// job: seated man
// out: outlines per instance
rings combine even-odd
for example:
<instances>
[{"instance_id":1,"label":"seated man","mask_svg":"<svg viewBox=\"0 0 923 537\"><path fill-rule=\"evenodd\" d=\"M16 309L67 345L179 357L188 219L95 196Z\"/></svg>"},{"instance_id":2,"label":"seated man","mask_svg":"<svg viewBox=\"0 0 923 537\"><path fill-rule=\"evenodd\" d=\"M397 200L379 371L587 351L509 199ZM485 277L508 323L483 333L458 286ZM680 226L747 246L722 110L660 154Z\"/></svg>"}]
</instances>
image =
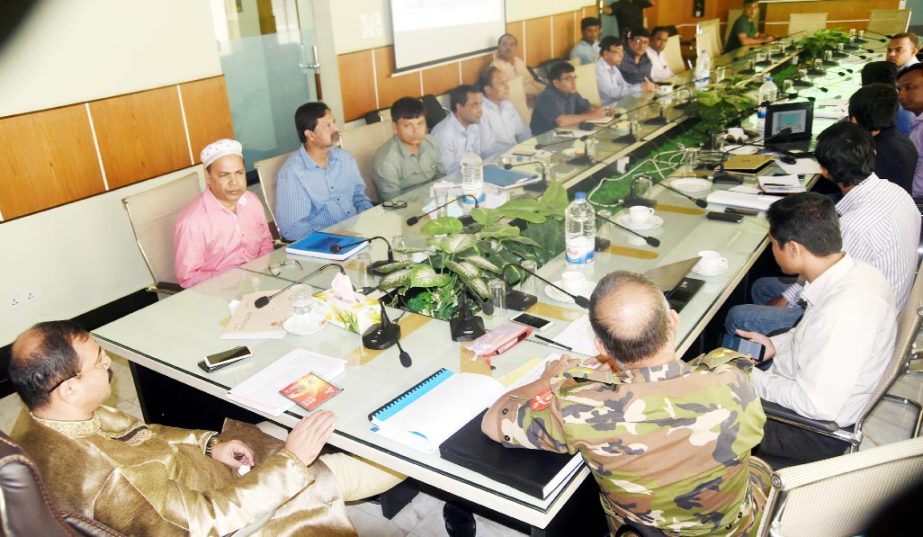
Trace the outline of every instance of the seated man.
<instances>
[{"instance_id":1,"label":"seated man","mask_svg":"<svg viewBox=\"0 0 923 537\"><path fill-rule=\"evenodd\" d=\"M602 22L597 17L586 17L581 20L581 39L572 49L569 56L569 60L578 60L583 65L592 63L596 60L599 43L598 39Z\"/></svg>"},{"instance_id":2,"label":"seated man","mask_svg":"<svg viewBox=\"0 0 923 537\"><path fill-rule=\"evenodd\" d=\"M372 161L371 173L374 184L382 201L392 200L409 189L431 181L445 174L439 150L436 145L426 134L426 124L423 104L419 98L403 97L394 102L391 108L394 136L377 150Z\"/></svg>"},{"instance_id":3,"label":"seated man","mask_svg":"<svg viewBox=\"0 0 923 537\"><path fill-rule=\"evenodd\" d=\"M887 49L886 56L886 60L894 64L897 68L899 72L919 62L916 55L919 50L918 38L915 34L906 32L893 35L890 40Z\"/></svg>"},{"instance_id":4,"label":"seated man","mask_svg":"<svg viewBox=\"0 0 923 537\"><path fill-rule=\"evenodd\" d=\"M631 38L627 41L628 49L625 53L625 58L619 63L619 68L626 82L630 84L641 84L645 82L650 82L652 69L652 65L651 60L647 53L649 47L650 35L647 30L643 28L633 33Z\"/></svg>"},{"instance_id":5,"label":"seated man","mask_svg":"<svg viewBox=\"0 0 923 537\"><path fill-rule=\"evenodd\" d=\"M246 175L241 144L236 140L222 139L208 145L201 152L200 157L205 168L206 190L183 210L177 218L174 230L174 265L177 282L181 287L189 287L272 251L273 241L260 198L247 190Z\"/></svg>"},{"instance_id":6,"label":"seated man","mask_svg":"<svg viewBox=\"0 0 923 537\"><path fill-rule=\"evenodd\" d=\"M95 519L127 535L226 535L268 518L258 535L355 535L342 502L378 494L397 484L403 477L343 454L317 456L336 425L334 414L321 410L312 413L293 428L281 450L277 440L246 429L239 436L250 436L251 445L207 431L147 425L118 410L101 405L110 396L110 358L85 331L70 321L54 321L37 324L14 340L9 371L11 382L28 408L15 425L12 435L33 458L60 507Z\"/></svg>"},{"instance_id":7,"label":"seated man","mask_svg":"<svg viewBox=\"0 0 923 537\"><path fill-rule=\"evenodd\" d=\"M479 125L481 154L487 158L504 152L532 136L531 132L512 103L509 99L510 91L509 83L505 73L496 67L490 65L482 71L479 77L478 84L484 94L483 105L483 113Z\"/></svg>"},{"instance_id":8,"label":"seated man","mask_svg":"<svg viewBox=\"0 0 923 537\"><path fill-rule=\"evenodd\" d=\"M522 78L523 88L525 92L528 106L533 107L538 93L545 87L541 83L534 79L523 60L515 54L518 46L518 40L514 35L507 33L499 38L494 60L490 65L498 68L506 75L508 80L512 81L518 77Z\"/></svg>"},{"instance_id":9,"label":"seated man","mask_svg":"<svg viewBox=\"0 0 923 537\"><path fill-rule=\"evenodd\" d=\"M871 61L864 65L861 72L861 82L863 86L875 83L884 83L896 89L897 85L897 68L894 63L886 61ZM902 135L909 136L911 131L912 122L914 115L905 109L899 104L896 122L896 128Z\"/></svg>"},{"instance_id":10,"label":"seated man","mask_svg":"<svg viewBox=\"0 0 923 537\"><path fill-rule=\"evenodd\" d=\"M722 349L687 365L674 352L674 335L680 321L677 312L670 310L662 292L647 277L627 272L613 272L603 278L592 294L589 313L600 361L595 370L566 357L549 363L540 379L504 395L489 409L482 422L483 433L506 446L569 453L580 452L595 476L612 535L625 523L652 527L672 535L682 529L692 535L722 534L739 535L755 532L769 486L770 467L749 453L760 442L765 415L749 379L750 363L744 356Z\"/></svg>"},{"instance_id":11,"label":"seated man","mask_svg":"<svg viewBox=\"0 0 923 537\"><path fill-rule=\"evenodd\" d=\"M773 35L758 33L757 20L759 13L759 7L758 0L744 0L742 13L733 24L725 48L725 53L730 52L744 46L749 46L772 42L776 39Z\"/></svg>"},{"instance_id":12,"label":"seated man","mask_svg":"<svg viewBox=\"0 0 923 537\"><path fill-rule=\"evenodd\" d=\"M923 196L923 64L918 63L906 68L899 74L898 85L898 98L903 108L912 114L912 123L909 137L916 147L918 155L918 160L916 165L912 190L912 195L916 197Z\"/></svg>"},{"instance_id":13,"label":"seated man","mask_svg":"<svg viewBox=\"0 0 923 537\"><path fill-rule=\"evenodd\" d=\"M880 178L890 180L902 188L910 195L912 190L913 178L918 156L916 148L910 140L894 127L899 107L895 86L885 84L870 84L862 87L851 96L849 102L849 114L851 122L869 131L874 140L875 162L874 166L875 174Z\"/></svg>"},{"instance_id":14,"label":"seated man","mask_svg":"<svg viewBox=\"0 0 923 537\"><path fill-rule=\"evenodd\" d=\"M472 85L463 84L450 91L450 104L451 112L432 129L432 136L439 146L446 173L454 173L460 169L461 161L465 154L470 153L481 155L479 123L483 113L481 93Z\"/></svg>"},{"instance_id":15,"label":"seated man","mask_svg":"<svg viewBox=\"0 0 923 537\"><path fill-rule=\"evenodd\" d=\"M295 113L295 126L302 144L282 165L277 175L276 216L279 229L284 238L290 241L297 241L310 233L333 225L371 207L371 202L365 192L365 185L354 158L346 151L338 147L340 136L336 123L328 107L323 102L312 102L300 106Z\"/></svg>"},{"instance_id":16,"label":"seated man","mask_svg":"<svg viewBox=\"0 0 923 537\"><path fill-rule=\"evenodd\" d=\"M530 127L533 135L539 135L557 127L575 126L583 121L605 117L609 113L608 109L598 106L592 105L577 92L575 70L574 66L567 62L561 61L553 64L549 71L550 85L539 95L531 120Z\"/></svg>"},{"instance_id":17,"label":"seated man","mask_svg":"<svg viewBox=\"0 0 923 537\"><path fill-rule=\"evenodd\" d=\"M836 205L843 250L853 259L869 264L884 275L898 308L902 308L908 298L916 272L920 227L920 215L911 197L897 185L878 177L874 172L875 153L871 136L859 126L839 122L828 128L818 136L815 154L824 177L834 182L844 196ZM725 324L727 333L734 334L737 329L771 334L792 328L805 311L800 304L802 292L806 292L807 286L778 278L761 278L754 283L752 294L756 304L736 306L729 311Z\"/></svg>"},{"instance_id":18,"label":"seated man","mask_svg":"<svg viewBox=\"0 0 923 537\"><path fill-rule=\"evenodd\" d=\"M665 50L670 34L669 28L662 26L658 26L651 31L650 46L647 53L652 64L651 75L651 79L655 82L665 81L671 78L673 74L666 59Z\"/></svg>"},{"instance_id":19,"label":"seated man","mask_svg":"<svg viewBox=\"0 0 923 537\"><path fill-rule=\"evenodd\" d=\"M596 80L602 106L612 106L621 98L640 94L643 91L654 91L655 85L648 80L638 84L630 84L626 82L621 73L619 66L625 56L622 42L616 37L608 36L602 39L600 46L600 56L596 64Z\"/></svg>"},{"instance_id":20,"label":"seated man","mask_svg":"<svg viewBox=\"0 0 923 537\"><path fill-rule=\"evenodd\" d=\"M775 202L768 210L769 234L775 260L785 273L799 275L808 282L801 296L808 306L796 328L772 337L756 332L738 331L738 335L766 346L764 359L772 361L767 371L753 369L752 380L761 398L781 405L807 418L834 421L842 428L853 425L888 366L895 345L897 312L892 291L879 270L843 252L837 213L831 199L816 193L801 193ZM765 437L756 453L798 465L839 455L847 448L844 443L770 420L765 425ZM896 185L884 182L889 186L904 194Z\"/></svg>"}]
</instances>

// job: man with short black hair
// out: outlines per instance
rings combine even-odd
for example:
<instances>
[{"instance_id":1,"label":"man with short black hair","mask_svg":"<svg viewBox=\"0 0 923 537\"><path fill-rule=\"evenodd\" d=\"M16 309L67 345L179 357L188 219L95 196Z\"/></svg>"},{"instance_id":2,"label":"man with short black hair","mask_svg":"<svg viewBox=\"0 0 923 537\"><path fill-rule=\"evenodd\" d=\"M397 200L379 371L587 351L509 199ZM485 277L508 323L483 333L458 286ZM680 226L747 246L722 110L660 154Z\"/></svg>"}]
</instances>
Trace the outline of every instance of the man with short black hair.
<instances>
[{"instance_id":1,"label":"man with short black hair","mask_svg":"<svg viewBox=\"0 0 923 537\"><path fill-rule=\"evenodd\" d=\"M481 153L487 158L504 152L532 136L531 132L512 103L509 99L510 91L509 82L505 73L491 64L479 74L478 85L484 94L483 105L483 114L479 124Z\"/></svg>"},{"instance_id":2,"label":"man with short black hair","mask_svg":"<svg viewBox=\"0 0 923 537\"><path fill-rule=\"evenodd\" d=\"M624 56L623 44L619 38L608 36L602 39L600 46L600 56L596 64L596 80L602 106L610 106L614 104L621 98L638 95L643 91L653 91L656 87L651 81L645 81L639 84L630 84L625 81L619 68Z\"/></svg>"},{"instance_id":3,"label":"man with short black hair","mask_svg":"<svg viewBox=\"0 0 923 537\"><path fill-rule=\"evenodd\" d=\"M650 44L647 53L652 64L651 75L651 79L655 82L665 81L671 78L673 74L667 61L665 51L670 35L670 31L668 27L664 26L657 26L651 32Z\"/></svg>"},{"instance_id":4,"label":"man with short black hair","mask_svg":"<svg viewBox=\"0 0 923 537\"><path fill-rule=\"evenodd\" d=\"M625 57L619 65L619 68L626 82L630 84L641 84L650 81L652 69L652 63L650 58L647 53L650 41L650 35L643 27L633 33L627 43L629 48L625 52Z\"/></svg>"},{"instance_id":5,"label":"man with short black hair","mask_svg":"<svg viewBox=\"0 0 923 537\"><path fill-rule=\"evenodd\" d=\"M902 308L908 298L917 267L917 252L920 230L920 215L911 197L897 185L878 177L874 172L874 143L867 131L855 125L843 122L832 125L818 136L815 152L823 176L835 184L844 195L836 205L843 249L851 258L869 264L883 274L898 308ZM780 278L761 278L753 284L752 294L756 304L736 306L729 311L725 324L727 333L734 334L737 329L770 334L789 329L801 318L804 310L800 304L807 285Z\"/></svg>"},{"instance_id":6,"label":"man with short black hair","mask_svg":"<svg viewBox=\"0 0 923 537\"><path fill-rule=\"evenodd\" d=\"M898 98L903 108L913 114L911 130L909 137L917 150L918 156L912 188L912 195L916 197L923 196L923 63L917 63L905 68L899 73L898 86Z\"/></svg>"},{"instance_id":7,"label":"man with short black hair","mask_svg":"<svg viewBox=\"0 0 923 537\"><path fill-rule=\"evenodd\" d=\"M896 90L897 86L897 68L895 64L891 62L882 60L869 62L863 66L861 73L861 82L863 86L875 83L881 83L889 85ZM895 124L897 131L904 135L909 137L911 130L914 115L898 104L898 110Z\"/></svg>"},{"instance_id":8,"label":"man with short black hair","mask_svg":"<svg viewBox=\"0 0 923 537\"><path fill-rule=\"evenodd\" d=\"M538 135L558 127L574 126L583 121L605 117L610 111L606 108L593 105L577 92L575 69L569 62L560 61L551 66L549 73L550 84L538 97L530 125L533 135Z\"/></svg>"},{"instance_id":9,"label":"man with short black hair","mask_svg":"<svg viewBox=\"0 0 923 537\"><path fill-rule=\"evenodd\" d=\"M538 94L545 86L536 80L535 80L522 58L516 55L518 40L513 34L505 33L498 40L498 44L494 59L491 65L500 69L507 77L508 81L512 82L519 77L526 95L527 105L532 107Z\"/></svg>"},{"instance_id":10,"label":"man with short black hair","mask_svg":"<svg viewBox=\"0 0 923 537\"><path fill-rule=\"evenodd\" d=\"M36 463L60 508L93 518L127 535L229 535L239 530L256 529L252 535L355 535L342 502L377 495L398 483L404 477L342 453L318 456L335 427L335 415L319 409L295 425L284 444L248 426L227 426L223 433L146 424L104 403L111 394L111 359L89 334L71 321L53 321L36 324L13 342L9 372L11 382L29 410L19 417L12 434Z\"/></svg>"},{"instance_id":11,"label":"man with short black hair","mask_svg":"<svg viewBox=\"0 0 923 537\"><path fill-rule=\"evenodd\" d=\"M918 38L914 33L904 32L892 36L887 47L886 60L895 64L899 72L919 62L916 55L919 50Z\"/></svg>"},{"instance_id":12,"label":"man with short black hair","mask_svg":"<svg viewBox=\"0 0 923 537\"><path fill-rule=\"evenodd\" d=\"M295 127L302 144L281 166L277 175L276 210L277 225L283 237L290 241L297 241L310 233L336 224L373 206L365 192L365 184L354 158L346 151L339 147L340 134L330 110L323 102L311 102L300 106L295 112Z\"/></svg>"},{"instance_id":13,"label":"man with short black hair","mask_svg":"<svg viewBox=\"0 0 923 537\"><path fill-rule=\"evenodd\" d=\"M620 37L627 40L638 31L644 28L644 19L643 10L654 5L653 0L619 0L604 8L604 13L615 15L617 21Z\"/></svg>"},{"instance_id":14,"label":"man with short black hair","mask_svg":"<svg viewBox=\"0 0 923 537\"><path fill-rule=\"evenodd\" d=\"M581 40L572 48L569 58L572 60L579 60L581 64L588 64L592 63L596 60L599 43L598 39L601 26L601 21L595 17L586 17L581 20Z\"/></svg>"},{"instance_id":15,"label":"man with short black hair","mask_svg":"<svg viewBox=\"0 0 923 537\"><path fill-rule=\"evenodd\" d=\"M849 114L851 122L867 129L874 138L875 162L875 173L878 177L892 181L911 194L914 173L917 162L917 151L912 142L894 128L899 106L897 94L893 85L881 84L871 84L862 87L851 96L849 102Z\"/></svg>"},{"instance_id":16,"label":"man with short black hair","mask_svg":"<svg viewBox=\"0 0 923 537\"><path fill-rule=\"evenodd\" d=\"M795 328L769 338L761 333L738 330L736 334L765 346L765 360L772 360L766 372L755 368L751 378L761 397L811 419L833 421L841 428L853 425L888 366L895 344L897 311L892 290L879 270L842 251L839 221L833 202L827 197L816 193L803 193L784 198L771 205L767 213L773 256L784 274L798 274L806 283L800 297L807 305L803 317ZM757 452L760 456L773 457L779 465L799 464L841 455L847 447L843 442L768 420L765 427L765 436ZM856 126L841 124L859 135L869 136ZM850 177L835 165L834 170L841 177ZM892 183L883 182L901 194L905 194ZM860 182L852 191L864 188Z\"/></svg>"},{"instance_id":17,"label":"man with short black hair","mask_svg":"<svg viewBox=\"0 0 923 537\"><path fill-rule=\"evenodd\" d=\"M725 48L725 53L730 52L744 46L750 46L773 42L776 38L772 35L760 33L757 27L757 20L759 13L759 7L758 0L744 0L742 13L733 24Z\"/></svg>"},{"instance_id":18,"label":"man with short black hair","mask_svg":"<svg viewBox=\"0 0 923 537\"><path fill-rule=\"evenodd\" d=\"M461 161L465 154L470 153L481 155L479 123L483 113L483 100L482 95L477 88L471 85L464 84L456 87L450 91L450 104L451 112L432 129L431 135L439 146L446 173L450 174L460 170Z\"/></svg>"},{"instance_id":19,"label":"man with short black hair","mask_svg":"<svg viewBox=\"0 0 923 537\"><path fill-rule=\"evenodd\" d=\"M744 356L721 348L688 364L677 357L673 341L680 320L656 285L643 275L616 271L604 277L592 294L589 315L599 355L595 363L580 364L577 360L565 357L548 362L540 379L501 396L482 418L482 432L505 446L582 455L594 475L612 536L626 523L673 535L678 527L690 535L743 535L755 533L769 486L770 468L749 451L760 442L765 419L759 399L748 378L751 365Z\"/></svg>"},{"instance_id":20,"label":"man with short black hair","mask_svg":"<svg viewBox=\"0 0 923 537\"><path fill-rule=\"evenodd\" d=\"M371 173L373 182L382 201L391 200L410 189L438 178L445 173L439 150L435 144L426 134L426 124L423 104L419 98L411 97L403 97L394 102L391 109L394 136L377 150L372 160Z\"/></svg>"}]
</instances>

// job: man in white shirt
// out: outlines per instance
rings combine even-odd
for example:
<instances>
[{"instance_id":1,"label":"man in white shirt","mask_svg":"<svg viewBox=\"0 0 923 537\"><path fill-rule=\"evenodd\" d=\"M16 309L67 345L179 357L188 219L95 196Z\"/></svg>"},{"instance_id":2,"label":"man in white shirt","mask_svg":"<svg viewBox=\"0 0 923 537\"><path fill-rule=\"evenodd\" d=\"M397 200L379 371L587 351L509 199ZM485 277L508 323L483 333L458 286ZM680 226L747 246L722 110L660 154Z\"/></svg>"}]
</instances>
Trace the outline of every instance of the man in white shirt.
<instances>
[{"instance_id":1,"label":"man in white shirt","mask_svg":"<svg viewBox=\"0 0 923 537\"><path fill-rule=\"evenodd\" d=\"M450 174L460 169L461 160L466 153L481 154L479 124L483 113L481 93L472 85L463 84L450 91L450 106L452 111L432 129L431 136L439 146L446 174Z\"/></svg>"},{"instance_id":2,"label":"man in white shirt","mask_svg":"<svg viewBox=\"0 0 923 537\"><path fill-rule=\"evenodd\" d=\"M510 90L508 78L504 72L491 64L482 71L479 77L478 84L484 94L483 105L483 112L479 125L481 155L486 158L502 153L532 136L531 131L520 116L515 107L509 100Z\"/></svg>"},{"instance_id":3,"label":"man in white shirt","mask_svg":"<svg viewBox=\"0 0 923 537\"><path fill-rule=\"evenodd\" d=\"M913 199L899 186L874 174L875 158L874 140L866 130L856 125L843 122L834 124L819 135L815 152L823 176L835 183L844 196L836 205L844 251L857 260L870 264L882 273L894 294L896 306L902 309L909 295L916 272L921 219ZM804 285L777 278L761 278L754 283L752 293L755 304L736 306L729 311L725 324L726 332L732 334L738 329L770 334L792 327L804 313L799 301Z\"/></svg>"},{"instance_id":4,"label":"man in white shirt","mask_svg":"<svg viewBox=\"0 0 923 537\"><path fill-rule=\"evenodd\" d=\"M773 256L784 273L798 275L806 281L801 297L807 305L804 316L795 328L771 338L756 332L738 331L737 335L765 346L765 360L772 360L769 369L752 371L752 381L762 399L778 404L808 418L834 421L841 427L852 426L886 370L895 345L897 312L892 291L882 274L875 268L844 253L834 204L829 198L815 193L801 193L773 203L767 214ZM757 454L789 464L799 464L843 454L847 446L843 442L804 431L795 427L769 421Z\"/></svg>"},{"instance_id":5,"label":"man in white shirt","mask_svg":"<svg viewBox=\"0 0 923 537\"><path fill-rule=\"evenodd\" d=\"M601 27L601 21L595 17L586 17L581 20L581 40L572 49L569 56L569 60L578 60L583 65L593 63L597 55L598 39Z\"/></svg>"},{"instance_id":6,"label":"man in white shirt","mask_svg":"<svg viewBox=\"0 0 923 537\"><path fill-rule=\"evenodd\" d=\"M499 38L494 60L491 64L503 71L509 81L513 81L516 77L521 77L523 86L526 96L528 107L533 107L538 93L544 89L544 85L533 78L522 58L516 56L518 41L514 35L506 33Z\"/></svg>"},{"instance_id":7,"label":"man in white shirt","mask_svg":"<svg viewBox=\"0 0 923 537\"><path fill-rule=\"evenodd\" d=\"M651 33L651 40L647 53L651 61L651 79L655 82L665 81L671 78L673 74L666 60L665 49L670 35L668 29L663 26L658 26L653 29Z\"/></svg>"},{"instance_id":8,"label":"man in white shirt","mask_svg":"<svg viewBox=\"0 0 923 537\"><path fill-rule=\"evenodd\" d=\"M914 64L919 63L916 55L919 50L918 39L916 35L908 32L909 33L899 33L892 36L887 47L886 60L896 65L899 72Z\"/></svg>"},{"instance_id":9,"label":"man in white shirt","mask_svg":"<svg viewBox=\"0 0 923 537\"><path fill-rule=\"evenodd\" d=\"M642 83L632 84L627 83L618 67L624 57L624 47L622 41L612 36L607 36L600 42L600 56L596 64L596 80L602 106L610 106L620 99L625 97L637 95L644 91L654 91L655 85L646 78Z\"/></svg>"}]
</instances>

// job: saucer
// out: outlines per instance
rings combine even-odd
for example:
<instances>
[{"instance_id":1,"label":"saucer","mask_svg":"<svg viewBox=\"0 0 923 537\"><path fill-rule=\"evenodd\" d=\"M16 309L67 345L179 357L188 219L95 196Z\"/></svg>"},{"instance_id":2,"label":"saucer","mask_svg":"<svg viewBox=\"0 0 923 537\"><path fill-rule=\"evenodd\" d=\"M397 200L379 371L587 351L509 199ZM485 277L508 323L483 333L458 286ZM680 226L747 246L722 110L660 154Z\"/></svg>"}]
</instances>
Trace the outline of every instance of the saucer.
<instances>
[{"instance_id":1,"label":"saucer","mask_svg":"<svg viewBox=\"0 0 923 537\"><path fill-rule=\"evenodd\" d=\"M696 265L691 270L691 272L697 275L706 277L710 277L722 275L726 273L729 269L729 267L724 267L717 270L711 271L705 271Z\"/></svg>"},{"instance_id":2,"label":"saucer","mask_svg":"<svg viewBox=\"0 0 923 537\"><path fill-rule=\"evenodd\" d=\"M296 320L294 317L290 317L283 322L283 328L288 332L294 335L304 336L312 334L317 332L326 326L326 319L316 315L308 315L308 322Z\"/></svg>"},{"instance_id":3,"label":"saucer","mask_svg":"<svg viewBox=\"0 0 923 537\"><path fill-rule=\"evenodd\" d=\"M575 300L550 285L546 285L544 289L545 294L552 299L561 302L573 304ZM576 294L589 298L595 288L596 284L595 282L588 280L583 281L584 287L582 291ZM562 280L557 280L553 283L563 288L563 284Z\"/></svg>"},{"instance_id":4,"label":"saucer","mask_svg":"<svg viewBox=\"0 0 923 537\"><path fill-rule=\"evenodd\" d=\"M642 224L638 224L631 221L630 215L626 213L621 213L615 220L616 223L620 225L636 231L646 231L656 229L663 225L663 218L655 214L650 217L648 221Z\"/></svg>"},{"instance_id":5,"label":"saucer","mask_svg":"<svg viewBox=\"0 0 923 537\"><path fill-rule=\"evenodd\" d=\"M691 194L704 192L710 190L713 186L711 182L707 180L699 178L693 178L682 178L676 179L670 182L670 186L682 192Z\"/></svg>"}]
</instances>

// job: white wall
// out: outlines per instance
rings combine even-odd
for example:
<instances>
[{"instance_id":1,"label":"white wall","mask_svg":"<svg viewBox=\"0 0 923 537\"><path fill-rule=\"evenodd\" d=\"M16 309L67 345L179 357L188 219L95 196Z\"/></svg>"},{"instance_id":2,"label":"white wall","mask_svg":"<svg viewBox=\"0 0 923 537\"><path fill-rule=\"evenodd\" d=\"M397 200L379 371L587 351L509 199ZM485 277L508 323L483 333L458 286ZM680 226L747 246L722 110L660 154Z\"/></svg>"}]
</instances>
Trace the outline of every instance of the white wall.
<instances>
[{"instance_id":1,"label":"white wall","mask_svg":"<svg viewBox=\"0 0 923 537\"><path fill-rule=\"evenodd\" d=\"M209 4L202 0L44 0L35 8L0 58L0 117L138 91L222 74Z\"/></svg>"},{"instance_id":2,"label":"white wall","mask_svg":"<svg viewBox=\"0 0 923 537\"><path fill-rule=\"evenodd\" d=\"M0 116L21 113L222 74L209 5L201 0L47 0L34 11L31 18L0 58ZM11 342L21 330L41 320L66 318L78 315L145 287L153 281L138 250L121 199L127 195L149 189L186 173L182 171L36 214L0 224L0 346ZM10 299L27 291L34 292L36 298L15 308L9 307Z\"/></svg>"}]
</instances>

